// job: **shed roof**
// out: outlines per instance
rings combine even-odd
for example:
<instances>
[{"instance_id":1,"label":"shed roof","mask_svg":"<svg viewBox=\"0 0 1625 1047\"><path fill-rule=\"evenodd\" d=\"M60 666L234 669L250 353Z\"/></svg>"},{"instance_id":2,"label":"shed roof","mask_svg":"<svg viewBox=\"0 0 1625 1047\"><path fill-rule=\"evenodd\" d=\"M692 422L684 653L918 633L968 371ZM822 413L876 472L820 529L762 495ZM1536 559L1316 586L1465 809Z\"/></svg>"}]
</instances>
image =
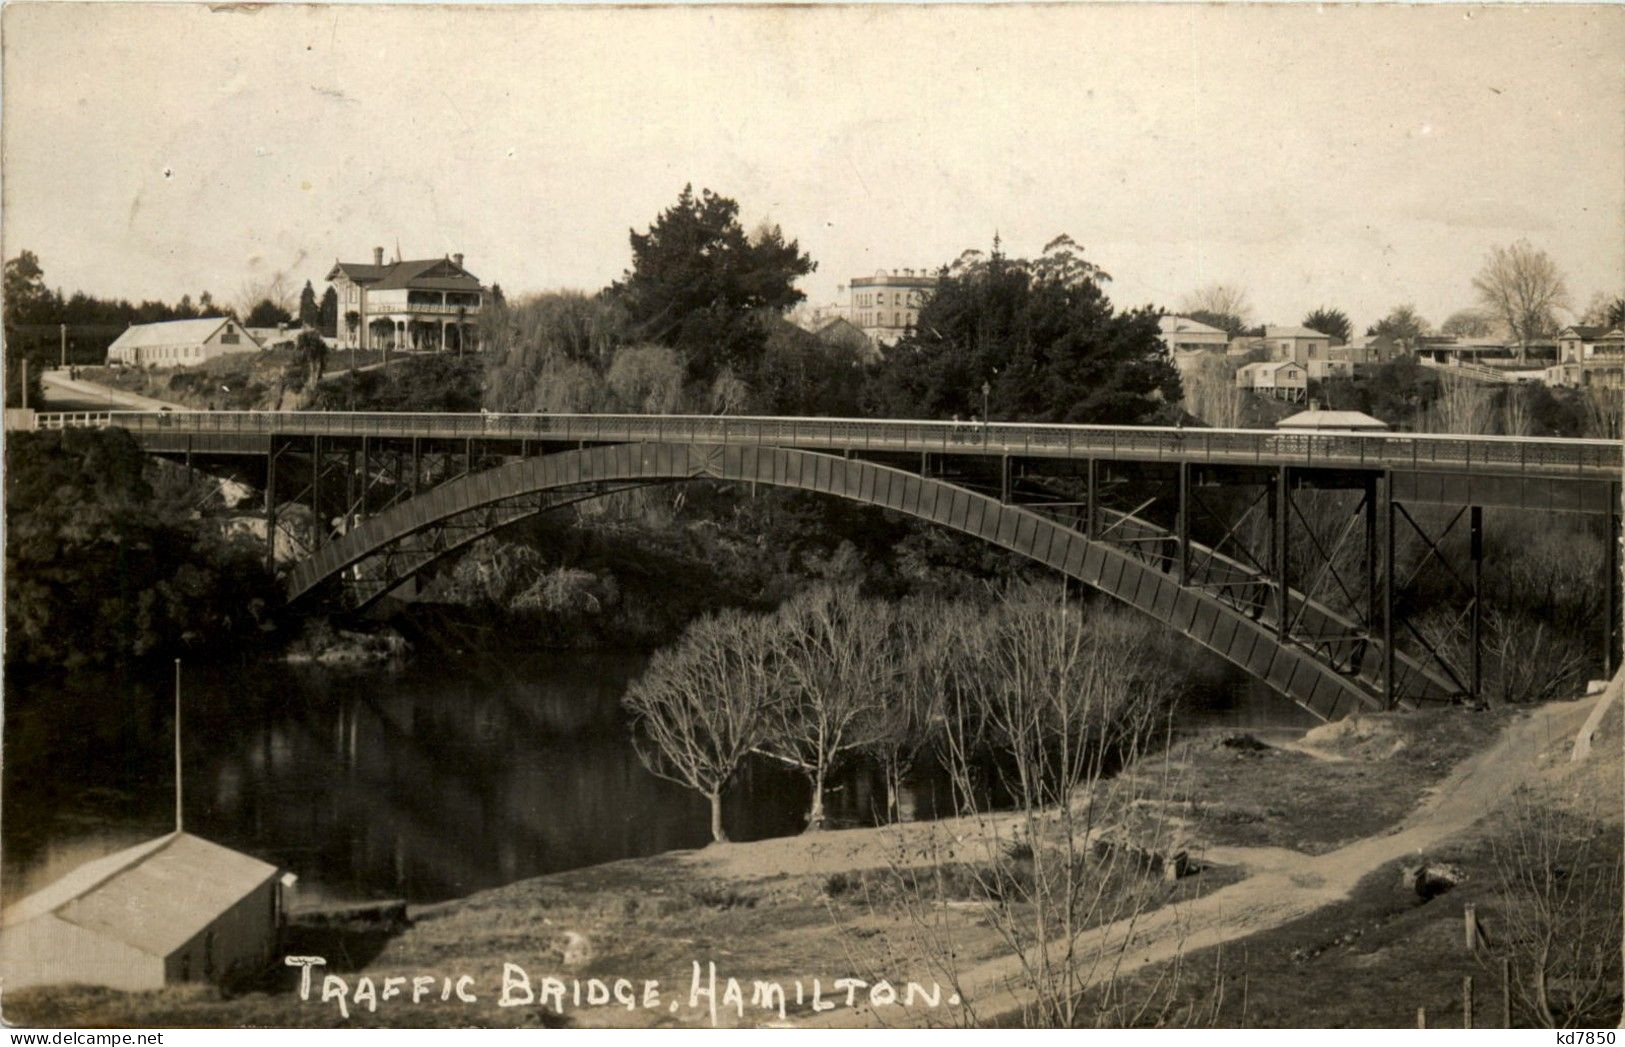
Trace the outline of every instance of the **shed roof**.
<instances>
[{"instance_id":1,"label":"shed roof","mask_svg":"<svg viewBox=\"0 0 1625 1047\"><path fill-rule=\"evenodd\" d=\"M1388 430L1388 425L1379 419L1359 411L1339 410L1309 409L1280 420L1276 423L1276 428L1331 430Z\"/></svg>"},{"instance_id":2,"label":"shed roof","mask_svg":"<svg viewBox=\"0 0 1625 1047\"><path fill-rule=\"evenodd\" d=\"M214 317L170 321L130 326L111 344L110 348L136 348L193 344L201 344L210 338L225 325L233 323L228 317Z\"/></svg>"},{"instance_id":3,"label":"shed roof","mask_svg":"<svg viewBox=\"0 0 1625 1047\"><path fill-rule=\"evenodd\" d=\"M1225 331L1183 316L1165 315L1159 318L1159 328L1163 334L1178 333L1215 335L1226 336Z\"/></svg>"},{"instance_id":4,"label":"shed roof","mask_svg":"<svg viewBox=\"0 0 1625 1047\"><path fill-rule=\"evenodd\" d=\"M1295 361L1289 360L1258 361L1245 365L1240 370L1255 373L1272 372L1286 367L1293 368L1301 367Z\"/></svg>"},{"instance_id":5,"label":"shed roof","mask_svg":"<svg viewBox=\"0 0 1625 1047\"><path fill-rule=\"evenodd\" d=\"M36 893L6 907L4 926L12 926L48 913L91 932L115 939L150 955L167 956L202 931L215 918L278 873L275 866L185 832L167 834L84 864Z\"/></svg>"}]
</instances>

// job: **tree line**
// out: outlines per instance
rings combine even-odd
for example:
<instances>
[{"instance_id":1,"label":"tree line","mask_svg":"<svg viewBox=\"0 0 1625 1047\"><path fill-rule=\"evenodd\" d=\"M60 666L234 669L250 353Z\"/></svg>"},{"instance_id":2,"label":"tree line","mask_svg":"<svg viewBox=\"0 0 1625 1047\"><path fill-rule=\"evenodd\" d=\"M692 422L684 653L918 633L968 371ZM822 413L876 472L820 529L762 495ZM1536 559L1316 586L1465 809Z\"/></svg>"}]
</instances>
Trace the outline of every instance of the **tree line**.
<instances>
[{"instance_id":1,"label":"tree line","mask_svg":"<svg viewBox=\"0 0 1625 1047\"><path fill-rule=\"evenodd\" d=\"M722 611L692 621L679 641L659 651L624 696L641 758L651 772L698 792L709 800L713 841L726 841L721 797L746 761L754 755L782 762L803 774L812 788L807 830L823 828L825 791L833 774L855 759L868 759L883 771L887 789L887 818L898 817L898 788L917 764L930 760L952 767L960 793L974 788L969 768L983 759L994 776L1037 776L1048 790L1057 780L1085 776L1078 759L1104 761L1169 710L1177 691L1175 672L1156 627L1122 613L1059 601L1036 586L1011 588L996 599L991 614L984 605L930 598L891 601L865 596L855 584L823 584L791 598L771 614ZM1030 794L1038 782L1001 781L1006 795ZM978 798L962 796L968 811Z\"/></svg>"}]
</instances>

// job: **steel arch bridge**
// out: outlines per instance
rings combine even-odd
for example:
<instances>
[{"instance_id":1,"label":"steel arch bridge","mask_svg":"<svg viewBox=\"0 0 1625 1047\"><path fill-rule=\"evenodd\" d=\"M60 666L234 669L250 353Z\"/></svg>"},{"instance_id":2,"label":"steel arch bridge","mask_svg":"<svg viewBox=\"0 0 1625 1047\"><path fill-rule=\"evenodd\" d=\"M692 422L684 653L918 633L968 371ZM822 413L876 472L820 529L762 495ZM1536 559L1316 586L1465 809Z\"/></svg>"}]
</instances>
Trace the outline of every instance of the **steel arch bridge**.
<instances>
[{"instance_id":1,"label":"steel arch bridge","mask_svg":"<svg viewBox=\"0 0 1625 1047\"><path fill-rule=\"evenodd\" d=\"M425 415L227 412L38 415L32 427L116 426L128 429L149 453L244 474L264 490L269 560L277 539L298 538L306 553L285 575L292 601L332 599L363 607L477 538L542 512L629 487L702 480L766 485L845 498L969 534L1057 570L1153 616L1325 719L1402 703L1471 700L1481 693L1478 659L1484 508L1530 509L1603 515L1617 536L1620 506L1620 444L1592 441L814 419L663 416ZM1425 569L1455 585L1461 597L1453 628L1471 640L1466 657L1448 657L1407 615L1407 590ZM1605 585L1604 658L1611 669L1617 648L1617 585ZM294 502L314 509L307 541L278 517ZM1419 563L1401 565L1395 551L1404 540L1422 552ZM1609 539L1604 578L1617 577L1617 542Z\"/></svg>"}]
</instances>

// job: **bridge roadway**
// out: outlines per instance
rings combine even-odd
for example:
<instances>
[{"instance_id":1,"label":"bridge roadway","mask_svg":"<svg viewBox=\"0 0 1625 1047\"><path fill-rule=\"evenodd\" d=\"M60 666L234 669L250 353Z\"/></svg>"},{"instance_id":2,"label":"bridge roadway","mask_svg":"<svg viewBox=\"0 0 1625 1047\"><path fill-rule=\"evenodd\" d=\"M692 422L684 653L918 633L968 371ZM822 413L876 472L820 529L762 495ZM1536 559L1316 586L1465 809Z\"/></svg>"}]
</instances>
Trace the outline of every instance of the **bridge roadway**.
<instances>
[{"instance_id":1,"label":"bridge roadway","mask_svg":"<svg viewBox=\"0 0 1625 1047\"><path fill-rule=\"evenodd\" d=\"M849 454L876 453L1061 459L1380 472L1391 478L1394 497L1405 501L1602 513L1618 512L1617 486L1622 470L1621 442L1606 440L1333 432L733 416L570 414L474 414L343 412L114 412L37 414L35 428L118 427L130 431L145 448L156 453L269 455L276 441L321 437L330 441L379 440L458 441L499 454L512 445L571 445L634 443L775 447Z\"/></svg>"}]
</instances>

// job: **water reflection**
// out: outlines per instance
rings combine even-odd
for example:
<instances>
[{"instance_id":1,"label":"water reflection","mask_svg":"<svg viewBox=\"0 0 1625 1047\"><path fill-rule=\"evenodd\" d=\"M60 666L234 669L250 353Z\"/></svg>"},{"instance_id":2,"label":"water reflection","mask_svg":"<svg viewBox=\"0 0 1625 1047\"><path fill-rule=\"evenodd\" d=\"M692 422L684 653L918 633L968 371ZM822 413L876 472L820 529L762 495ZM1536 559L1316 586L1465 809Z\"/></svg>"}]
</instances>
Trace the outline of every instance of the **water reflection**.
<instances>
[{"instance_id":1,"label":"water reflection","mask_svg":"<svg viewBox=\"0 0 1625 1047\"><path fill-rule=\"evenodd\" d=\"M511 659L413 665L400 671L328 672L267 663L231 668L188 668L185 679L186 827L211 839L278 863L299 875L302 897L337 899L402 897L415 901L440 900L539 874L707 843L710 819L702 797L648 773L638 761L618 699L646 660L639 652L561 652ZM172 822L170 674L158 671L68 678L7 687L0 897L9 900L28 894L85 861L170 829ZM806 780L774 762L749 765L725 801L726 828L739 841L793 833L803 828L808 796ZM1184 724L1255 730L1295 723L1292 707L1266 692L1217 687L1211 708L1184 717ZM825 804L833 825L871 823L886 798L873 770L856 767L835 778ZM945 783L926 772L899 798L906 809L923 818L949 807Z\"/></svg>"},{"instance_id":2,"label":"water reflection","mask_svg":"<svg viewBox=\"0 0 1625 1047\"><path fill-rule=\"evenodd\" d=\"M419 666L403 672L329 673L266 664L248 671L188 670L185 681L186 828L296 871L306 897L441 899L551 871L706 843L709 813L699 796L645 772L631 744L618 697L644 662L641 653L574 653L533 656L513 663ZM4 812L4 897L27 894L80 862L167 829L171 816L168 674L147 677L78 678L8 703ZM765 762L748 767L726 803L727 826L736 840L800 831L808 794L803 778ZM838 784L830 806L836 819L861 820L873 799L866 775L854 773Z\"/></svg>"}]
</instances>

